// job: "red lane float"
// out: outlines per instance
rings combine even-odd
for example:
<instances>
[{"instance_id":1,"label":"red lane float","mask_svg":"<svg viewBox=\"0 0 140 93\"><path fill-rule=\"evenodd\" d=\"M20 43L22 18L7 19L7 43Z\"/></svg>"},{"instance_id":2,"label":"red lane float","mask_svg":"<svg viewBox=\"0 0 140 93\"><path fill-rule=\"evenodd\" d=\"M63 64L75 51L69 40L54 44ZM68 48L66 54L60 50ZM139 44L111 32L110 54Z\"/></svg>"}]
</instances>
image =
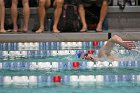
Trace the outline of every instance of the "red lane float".
<instances>
[{"instance_id":1,"label":"red lane float","mask_svg":"<svg viewBox=\"0 0 140 93\"><path fill-rule=\"evenodd\" d=\"M98 41L93 41L93 47L97 47L98 45Z\"/></svg>"},{"instance_id":2,"label":"red lane float","mask_svg":"<svg viewBox=\"0 0 140 93\"><path fill-rule=\"evenodd\" d=\"M93 54L94 52L94 50L88 50L88 54Z\"/></svg>"},{"instance_id":3,"label":"red lane float","mask_svg":"<svg viewBox=\"0 0 140 93\"><path fill-rule=\"evenodd\" d=\"M74 69L79 69L80 65L80 63L78 62L73 62L72 65Z\"/></svg>"},{"instance_id":4,"label":"red lane float","mask_svg":"<svg viewBox=\"0 0 140 93\"><path fill-rule=\"evenodd\" d=\"M61 76L57 75L53 77L53 82L56 83L60 83L61 81Z\"/></svg>"}]
</instances>

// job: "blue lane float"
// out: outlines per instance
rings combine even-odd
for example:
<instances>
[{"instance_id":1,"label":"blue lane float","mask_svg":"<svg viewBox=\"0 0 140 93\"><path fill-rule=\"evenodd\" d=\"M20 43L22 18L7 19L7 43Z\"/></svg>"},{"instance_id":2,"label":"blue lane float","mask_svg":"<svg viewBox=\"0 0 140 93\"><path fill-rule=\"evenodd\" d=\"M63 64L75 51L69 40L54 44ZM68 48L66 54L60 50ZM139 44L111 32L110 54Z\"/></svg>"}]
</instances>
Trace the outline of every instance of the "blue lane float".
<instances>
[{"instance_id":1,"label":"blue lane float","mask_svg":"<svg viewBox=\"0 0 140 93\"><path fill-rule=\"evenodd\" d=\"M110 62L106 61L102 62L98 61L99 62L90 62L92 61L86 62L80 62L74 61L76 62L0 62L0 69L5 70L39 70L52 71L67 70L73 70L71 69L80 70L88 69L103 68L140 68L140 62L138 61L118 61Z\"/></svg>"},{"instance_id":2,"label":"blue lane float","mask_svg":"<svg viewBox=\"0 0 140 93\"><path fill-rule=\"evenodd\" d=\"M92 82L95 83L99 83L114 82L140 82L140 75L64 75L62 76L56 75L52 76L0 76L0 81L1 85L20 85L24 84L25 85L30 85L28 84L33 85L44 84L48 84L52 85L54 83L61 83L61 84L65 83L69 83L76 82L80 83L82 82L87 83L91 82L90 83Z\"/></svg>"}]
</instances>

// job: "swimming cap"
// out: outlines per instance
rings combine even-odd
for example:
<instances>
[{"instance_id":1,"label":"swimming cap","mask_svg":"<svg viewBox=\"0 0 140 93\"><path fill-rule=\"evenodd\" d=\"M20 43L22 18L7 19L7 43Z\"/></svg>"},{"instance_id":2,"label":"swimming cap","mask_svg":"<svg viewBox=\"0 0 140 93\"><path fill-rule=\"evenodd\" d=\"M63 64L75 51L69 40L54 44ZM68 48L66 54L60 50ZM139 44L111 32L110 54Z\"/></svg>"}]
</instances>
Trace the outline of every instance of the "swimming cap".
<instances>
[{"instance_id":1,"label":"swimming cap","mask_svg":"<svg viewBox=\"0 0 140 93\"><path fill-rule=\"evenodd\" d=\"M77 53L77 57L80 58L81 56L84 52L85 51L78 51Z\"/></svg>"}]
</instances>

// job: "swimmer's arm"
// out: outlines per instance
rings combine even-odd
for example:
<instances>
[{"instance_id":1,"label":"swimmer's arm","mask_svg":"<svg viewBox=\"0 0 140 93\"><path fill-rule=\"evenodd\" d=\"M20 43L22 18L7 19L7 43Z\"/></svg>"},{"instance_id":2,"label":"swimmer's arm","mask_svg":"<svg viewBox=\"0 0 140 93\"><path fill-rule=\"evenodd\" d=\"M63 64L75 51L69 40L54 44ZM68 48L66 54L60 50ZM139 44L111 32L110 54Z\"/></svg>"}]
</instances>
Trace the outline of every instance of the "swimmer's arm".
<instances>
[{"instance_id":1,"label":"swimmer's arm","mask_svg":"<svg viewBox=\"0 0 140 93\"><path fill-rule=\"evenodd\" d=\"M107 42L105 46L105 47L110 48L111 45L116 43L122 46L124 46L122 38L116 35L115 35L111 37Z\"/></svg>"},{"instance_id":2,"label":"swimmer's arm","mask_svg":"<svg viewBox=\"0 0 140 93\"><path fill-rule=\"evenodd\" d=\"M107 42L100 50L98 56L98 58L103 57L101 56L108 55L106 56L112 55L110 53L112 49L113 48L115 43L116 43L122 46L127 49L132 50L130 49L135 49L135 44L131 41L123 41L122 38L116 35L115 35L111 37ZM111 56L109 57L113 60L115 59Z\"/></svg>"},{"instance_id":3,"label":"swimmer's arm","mask_svg":"<svg viewBox=\"0 0 140 93\"><path fill-rule=\"evenodd\" d=\"M108 48L113 48L111 47L110 46L116 43L124 47L125 48L131 50L129 49L134 49L135 48L135 44L131 41L123 41L122 38L116 35L112 36L112 38L110 38L105 46Z\"/></svg>"}]
</instances>

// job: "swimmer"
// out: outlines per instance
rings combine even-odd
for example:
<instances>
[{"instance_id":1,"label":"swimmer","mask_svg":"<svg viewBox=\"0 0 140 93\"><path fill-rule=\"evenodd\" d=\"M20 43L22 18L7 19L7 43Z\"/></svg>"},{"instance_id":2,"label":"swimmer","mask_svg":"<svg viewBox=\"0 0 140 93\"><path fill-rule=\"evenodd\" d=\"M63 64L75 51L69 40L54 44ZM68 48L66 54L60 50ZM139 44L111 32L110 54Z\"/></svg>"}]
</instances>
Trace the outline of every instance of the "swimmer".
<instances>
[{"instance_id":1,"label":"swimmer","mask_svg":"<svg viewBox=\"0 0 140 93\"><path fill-rule=\"evenodd\" d=\"M78 58L89 60L95 62L99 61L101 58L106 58L111 60L112 61L116 61L117 60L111 53L111 51L115 45L115 43L120 45L124 47L126 49L131 50L136 48L136 47L133 41L123 41L122 38L116 35L113 36L108 40L106 44L103 45L103 47L101 47L97 56L98 57L93 57L92 54L84 53L83 51L79 51L77 54Z\"/></svg>"}]
</instances>

